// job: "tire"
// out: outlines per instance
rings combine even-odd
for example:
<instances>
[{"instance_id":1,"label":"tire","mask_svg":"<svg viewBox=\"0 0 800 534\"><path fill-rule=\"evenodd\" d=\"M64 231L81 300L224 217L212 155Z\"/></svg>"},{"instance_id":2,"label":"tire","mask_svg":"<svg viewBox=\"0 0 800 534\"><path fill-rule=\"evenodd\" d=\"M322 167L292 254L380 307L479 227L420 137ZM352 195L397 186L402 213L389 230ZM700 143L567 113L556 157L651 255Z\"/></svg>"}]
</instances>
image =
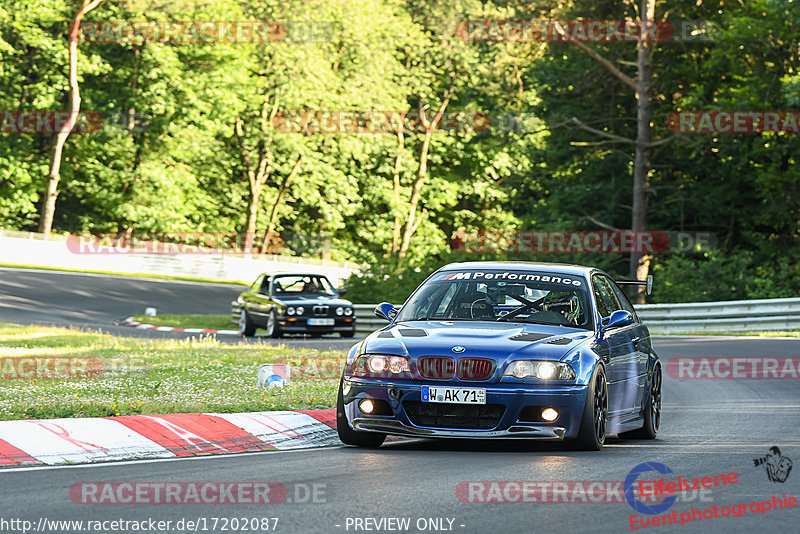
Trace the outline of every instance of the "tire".
<instances>
[{"instance_id":1,"label":"tire","mask_svg":"<svg viewBox=\"0 0 800 534\"><path fill-rule=\"evenodd\" d=\"M657 364L655 367L651 378L649 390L646 395L646 405L644 409L644 424L641 428L625 432L619 434L619 437L626 439L656 439L659 430L661 419L661 400L662 378L661 366Z\"/></svg>"},{"instance_id":2,"label":"tire","mask_svg":"<svg viewBox=\"0 0 800 534\"><path fill-rule=\"evenodd\" d=\"M276 314L274 309L270 311L267 319L266 328L266 333L268 337L274 338L278 338L282 337L282 333L278 324Z\"/></svg>"},{"instance_id":3,"label":"tire","mask_svg":"<svg viewBox=\"0 0 800 534\"><path fill-rule=\"evenodd\" d=\"M350 426L345 415L343 398L342 381L340 383L337 401L336 416L337 430L340 440L345 444L365 448L379 448L383 443L386 438L386 434L379 433L355 431Z\"/></svg>"},{"instance_id":4,"label":"tire","mask_svg":"<svg viewBox=\"0 0 800 534\"><path fill-rule=\"evenodd\" d=\"M573 444L577 450L588 450L597 451L601 450L605 442L605 436L607 429L608 405L608 391L605 373L602 365L598 364L593 374L587 393L579 434Z\"/></svg>"},{"instance_id":5,"label":"tire","mask_svg":"<svg viewBox=\"0 0 800 534\"><path fill-rule=\"evenodd\" d=\"M353 338L355 335L355 330L347 332L341 332L340 334L342 338Z\"/></svg>"},{"instance_id":6,"label":"tire","mask_svg":"<svg viewBox=\"0 0 800 534\"><path fill-rule=\"evenodd\" d=\"M240 314L239 325L240 333L245 337L251 337L255 335L256 328L254 324L248 315L245 309L243 307Z\"/></svg>"}]
</instances>

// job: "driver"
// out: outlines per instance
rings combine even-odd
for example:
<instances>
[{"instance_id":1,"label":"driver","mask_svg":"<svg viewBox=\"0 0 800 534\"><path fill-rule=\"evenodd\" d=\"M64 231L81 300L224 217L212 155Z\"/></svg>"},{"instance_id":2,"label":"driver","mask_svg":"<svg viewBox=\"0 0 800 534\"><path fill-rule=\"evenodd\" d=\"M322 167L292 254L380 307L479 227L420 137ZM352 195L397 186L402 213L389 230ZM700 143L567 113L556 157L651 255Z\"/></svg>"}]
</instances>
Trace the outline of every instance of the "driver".
<instances>
[{"instance_id":1,"label":"driver","mask_svg":"<svg viewBox=\"0 0 800 534\"><path fill-rule=\"evenodd\" d=\"M319 290L314 282L306 282L303 287L302 290L303 293L315 293Z\"/></svg>"}]
</instances>

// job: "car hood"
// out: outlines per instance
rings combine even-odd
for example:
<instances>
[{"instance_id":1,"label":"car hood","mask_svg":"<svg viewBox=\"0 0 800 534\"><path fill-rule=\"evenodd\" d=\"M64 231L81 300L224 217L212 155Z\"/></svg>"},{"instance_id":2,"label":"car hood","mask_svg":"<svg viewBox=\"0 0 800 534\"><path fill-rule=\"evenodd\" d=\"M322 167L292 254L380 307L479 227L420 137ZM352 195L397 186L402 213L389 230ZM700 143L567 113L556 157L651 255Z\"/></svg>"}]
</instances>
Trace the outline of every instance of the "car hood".
<instances>
[{"instance_id":1,"label":"car hood","mask_svg":"<svg viewBox=\"0 0 800 534\"><path fill-rule=\"evenodd\" d=\"M426 355L475 356L489 357L499 361L516 358L531 358L558 361L580 344L593 338L593 332L581 329L557 326L511 323L492 323L477 321L411 321L389 326L366 337L361 352L406 355L413 358ZM454 351L452 347L465 347L461 352Z\"/></svg>"},{"instance_id":2,"label":"car hood","mask_svg":"<svg viewBox=\"0 0 800 534\"><path fill-rule=\"evenodd\" d=\"M288 305L296 306L299 305L312 305L316 304L332 306L353 306L350 301L336 297L321 295L282 295L273 297L274 301Z\"/></svg>"}]
</instances>

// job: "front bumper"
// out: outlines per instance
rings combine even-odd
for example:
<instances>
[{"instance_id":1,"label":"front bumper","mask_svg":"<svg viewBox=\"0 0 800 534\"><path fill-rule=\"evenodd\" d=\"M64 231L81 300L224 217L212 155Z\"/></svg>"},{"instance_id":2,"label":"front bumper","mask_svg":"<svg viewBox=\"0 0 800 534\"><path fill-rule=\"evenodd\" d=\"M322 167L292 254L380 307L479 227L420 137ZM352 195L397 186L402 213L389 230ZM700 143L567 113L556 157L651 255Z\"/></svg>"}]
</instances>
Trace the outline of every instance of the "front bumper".
<instances>
[{"instance_id":1,"label":"front bumper","mask_svg":"<svg viewBox=\"0 0 800 534\"><path fill-rule=\"evenodd\" d=\"M485 384L479 383L447 382L396 381L353 378L346 378L343 382L343 393L346 417L351 427L356 430L414 437L466 438L479 439L510 438L549 440L560 440L577 437L583 413L587 390L587 386L565 385L538 385L501 383ZM503 406L503 413L491 428L471 428L469 423L444 426L434 426L428 423L420 424L419 418L415 421L403 403L420 405L422 385L450 387L477 387L486 389L486 405ZM391 415L369 415L362 413L357 402L366 398L385 401L391 409ZM524 416L542 407L553 407L559 412L559 416L554 422L534 421ZM435 404L439 410L447 411L449 406L464 406L433 403L423 403L427 406Z\"/></svg>"},{"instance_id":2,"label":"front bumper","mask_svg":"<svg viewBox=\"0 0 800 534\"><path fill-rule=\"evenodd\" d=\"M355 319L348 321L346 319L339 317L334 318L334 325L308 325L308 317L302 317L291 322L289 317L278 317L278 325L282 332L289 333L317 333L321 334L330 333L355 333Z\"/></svg>"}]
</instances>

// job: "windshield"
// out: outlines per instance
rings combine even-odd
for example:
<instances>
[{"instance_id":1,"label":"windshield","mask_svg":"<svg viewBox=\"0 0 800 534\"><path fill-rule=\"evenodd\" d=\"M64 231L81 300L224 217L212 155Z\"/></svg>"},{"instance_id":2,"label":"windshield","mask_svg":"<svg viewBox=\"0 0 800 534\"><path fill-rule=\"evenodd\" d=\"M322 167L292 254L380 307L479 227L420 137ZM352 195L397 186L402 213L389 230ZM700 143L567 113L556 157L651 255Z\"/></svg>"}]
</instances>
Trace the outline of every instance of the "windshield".
<instances>
[{"instance_id":1,"label":"windshield","mask_svg":"<svg viewBox=\"0 0 800 534\"><path fill-rule=\"evenodd\" d=\"M543 272L492 270L488 271L467 270L441 273L425 282L403 307L397 321L428 320L468 320L529 323L568 326L586 329L593 329L590 301L585 281L582 277Z\"/></svg>"},{"instance_id":2,"label":"windshield","mask_svg":"<svg viewBox=\"0 0 800 534\"><path fill-rule=\"evenodd\" d=\"M332 285L326 277L319 275L283 275L273 277L272 282L272 294L286 296L320 295L335 296L338 294Z\"/></svg>"}]
</instances>

